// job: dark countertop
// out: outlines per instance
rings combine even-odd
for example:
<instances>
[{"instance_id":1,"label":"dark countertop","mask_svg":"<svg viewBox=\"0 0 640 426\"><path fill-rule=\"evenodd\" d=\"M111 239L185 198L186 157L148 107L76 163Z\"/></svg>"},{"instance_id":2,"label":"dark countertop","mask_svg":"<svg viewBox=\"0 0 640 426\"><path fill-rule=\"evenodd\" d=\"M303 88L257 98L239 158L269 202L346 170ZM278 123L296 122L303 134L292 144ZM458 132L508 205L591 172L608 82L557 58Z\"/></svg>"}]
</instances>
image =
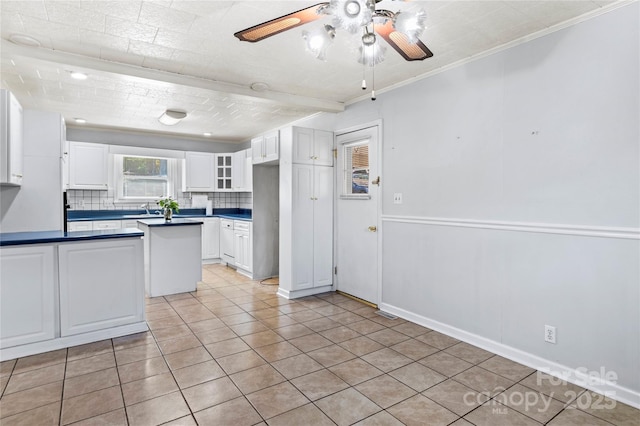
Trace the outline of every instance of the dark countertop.
<instances>
[{"instance_id":1,"label":"dark countertop","mask_svg":"<svg viewBox=\"0 0 640 426\"><path fill-rule=\"evenodd\" d=\"M167 221L163 218L153 218L149 219L139 219L138 222L150 227L179 226L198 225L202 225L204 221L198 220L195 218L191 219L181 218L173 218L171 221Z\"/></svg>"},{"instance_id":2,"label":"dark countertop","mask_svg":"<svg viewBox=\"0 0 640 426\"><path fill-rule=\"evenodd\" d=\"M86 241L106 239L141 237L145 234L141 231L136 229L113 229L111 230L81 231L74 232L54 231L26 232L6 233L0 233L0 246L10 246L34 244L57 243L62 243L76 241Z\"/></svg>"},{"instance_id":3,"label":"dark countertop","mask_svg":"<svg viewBox=\"0 0 640 426\"><path fill-rule=\"evenodd\" d=\"M81 221L109 220L146 219L154 219L163 216L159 215L147 215L139 210L68 210L68 222ZM173 215L174 218L212 218L216 217L237 220L252 221L252 211L249 209L242 209L230 208L228 209L214 209L212 215L206 215L205 209L181 209L179 213Z\"/></svg>"}]
</instances>

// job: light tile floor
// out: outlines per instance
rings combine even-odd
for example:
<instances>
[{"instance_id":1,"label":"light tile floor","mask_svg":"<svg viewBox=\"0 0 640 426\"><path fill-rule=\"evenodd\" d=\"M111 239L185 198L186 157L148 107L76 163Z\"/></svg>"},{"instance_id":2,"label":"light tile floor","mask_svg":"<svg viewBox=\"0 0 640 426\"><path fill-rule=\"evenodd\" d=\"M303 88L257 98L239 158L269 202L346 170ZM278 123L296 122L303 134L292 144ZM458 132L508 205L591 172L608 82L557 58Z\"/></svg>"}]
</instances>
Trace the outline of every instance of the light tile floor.
<instances>
[{"instance_id":1,"label":"light tile floor","mask_svg":"<svg viewBox=\"0 0 640 426\"><path fill-rule=\"evenodd\" d=\"M375 314L375 310L334 292L292 301L276 297L277 286L264 286L218 264L203 267L203 281L196 292L148 299L146 309L150 332L117 338L0 363L0 425L236 425L459 425L640 425L640 411L568 383L560 383L541 373L445 335L400 319L391 320Z\"/></svg>"}]
</instances>

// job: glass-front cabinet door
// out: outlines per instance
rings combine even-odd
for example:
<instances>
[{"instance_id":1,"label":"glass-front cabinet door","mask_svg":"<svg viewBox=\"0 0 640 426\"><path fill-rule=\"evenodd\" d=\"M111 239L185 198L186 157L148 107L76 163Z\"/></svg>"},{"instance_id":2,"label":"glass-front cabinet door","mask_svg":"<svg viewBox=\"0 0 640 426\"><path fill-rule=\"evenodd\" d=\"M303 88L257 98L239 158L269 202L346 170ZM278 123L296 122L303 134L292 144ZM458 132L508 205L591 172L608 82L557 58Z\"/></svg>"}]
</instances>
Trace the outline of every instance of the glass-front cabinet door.
<instances>
[{"instance_id":1,"label":"glass-front cabinet door","mask_svg":"<svg viewBox=\"0 0 640 426\"><path fill-rule=\"evenodd\" d=\"M233 191L232 178L232 158L233 154L216 154L216 191Z\"/></svg>"}]
</instances>

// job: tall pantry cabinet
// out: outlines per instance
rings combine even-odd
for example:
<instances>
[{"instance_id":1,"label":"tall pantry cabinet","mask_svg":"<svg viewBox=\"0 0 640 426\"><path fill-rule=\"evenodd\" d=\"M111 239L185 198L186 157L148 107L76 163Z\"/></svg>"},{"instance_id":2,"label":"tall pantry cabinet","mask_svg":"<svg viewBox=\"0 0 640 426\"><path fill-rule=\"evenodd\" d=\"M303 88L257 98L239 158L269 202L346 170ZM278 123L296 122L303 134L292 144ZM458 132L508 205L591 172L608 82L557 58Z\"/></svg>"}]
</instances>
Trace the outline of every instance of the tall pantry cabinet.
<instances>
[{"instance_id":1,"label":"tall pantry cabinet","mask_svg":"<svg viewBox=\"0 0 640 426\"><path fill-rule=\"evenodd\" d=\"M333 132L296 127L290 127L280 131L280 224L279 295L289 298L295 298L330 291L333 283L333 206L334 184L333 151Z\"/></svg>"}]
</instances>

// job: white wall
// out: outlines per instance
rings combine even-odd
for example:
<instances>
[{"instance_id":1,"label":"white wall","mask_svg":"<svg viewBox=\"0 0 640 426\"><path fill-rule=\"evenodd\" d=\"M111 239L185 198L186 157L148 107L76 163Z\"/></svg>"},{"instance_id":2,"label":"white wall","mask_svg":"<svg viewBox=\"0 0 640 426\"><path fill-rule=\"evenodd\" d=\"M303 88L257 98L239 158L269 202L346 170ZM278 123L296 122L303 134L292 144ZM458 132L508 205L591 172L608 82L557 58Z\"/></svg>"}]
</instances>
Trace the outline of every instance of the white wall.
<instances>
[{"instance_id":1,"label":"white wall","mask_svg":"<svg viewBox=\"0 0 640 426\"><path fill-rule=\"evenodd\" d=\"M350 106L343 114L313 118L299 125L337 130L383 119L383 185L382 308L539 368L604 370L617 373L618 380L598 388L614 390L618 399L640 406L640 255L639 6L637 2L570 27L380 95L375 102L367 100ZM558 342L555 346L542 341L545 323L557 327ZM403 205L392 204L394 192L403 192Z\"/></svg>"}]
</instances>

